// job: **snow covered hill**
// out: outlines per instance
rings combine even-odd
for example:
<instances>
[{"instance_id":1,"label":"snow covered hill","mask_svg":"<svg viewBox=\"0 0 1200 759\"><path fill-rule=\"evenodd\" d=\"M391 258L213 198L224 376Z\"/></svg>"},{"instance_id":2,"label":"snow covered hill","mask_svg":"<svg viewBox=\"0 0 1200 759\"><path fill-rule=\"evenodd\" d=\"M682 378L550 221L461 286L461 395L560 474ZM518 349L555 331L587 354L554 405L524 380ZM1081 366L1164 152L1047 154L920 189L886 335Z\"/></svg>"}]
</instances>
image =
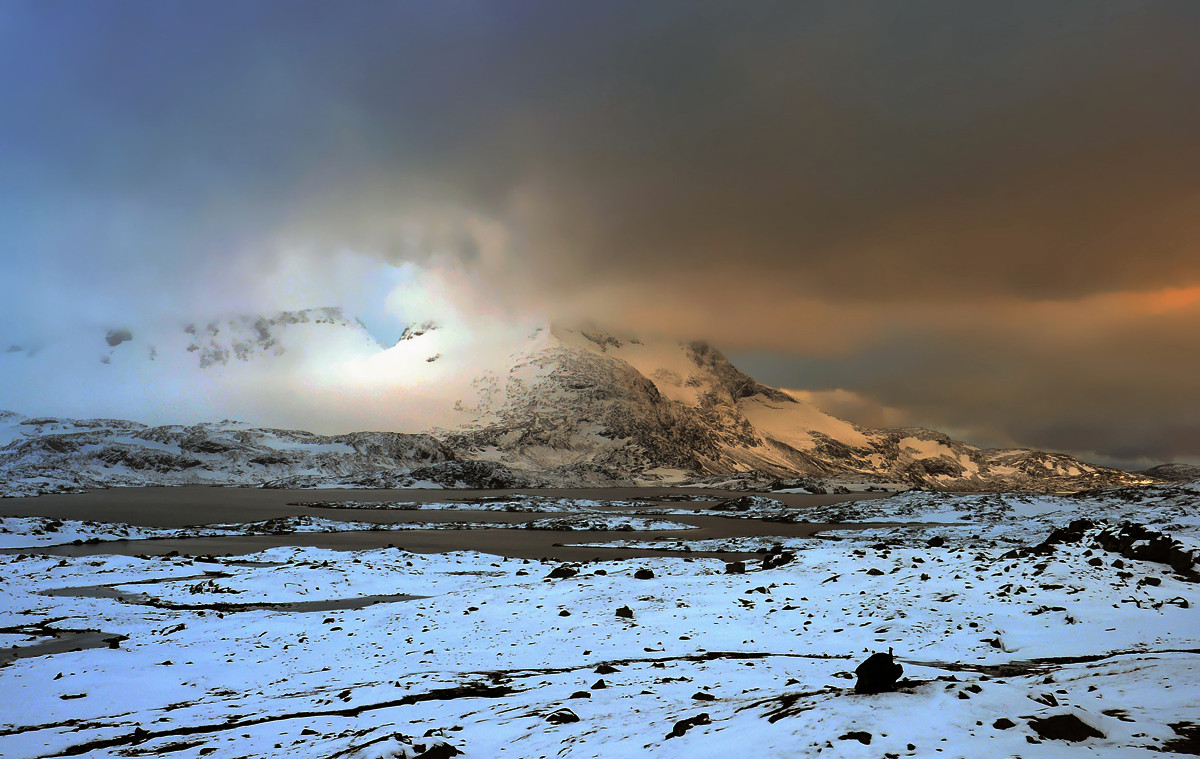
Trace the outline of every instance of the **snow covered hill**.
<instances>
[{"instance_id":1,"label":"snow covered hill","mask_svg":"<svg viewBox=\"0 0 1200 759\"><path fill-rule=\"evenodd\" d=\"M983 450L923 428L876 430L856 426L747 376L708 343L642 340L549 325L442 326L429 320L410 325L390 348L375 342L363 324L332 307L142 329L112 328L89 343L14 350L0 356L0 405L44 415L33 419L10 413L0 418L0 472L11 494L114 485L209 483L304 486L332 485L563 486L681 482L732 476L761 484L798 477L818 478L832 485L881 483L956 491L1001 490L1063 491L1154 482L1156 478L1097 467L1063 455L1027 450ZM112 419L62 419L57 415L91 416L136 418L158 426ZM330 434L289 431L281 427L304 427ZM246 419L246 423L204 421L224 417ZM403 430L352 433L351 429Z\"/></svg>"},{"instance_id":2,"label":"snow covered hill","mask_svg":"<svg viewBox=\"0 0 1200 759\"><path fill-rule=\"evenodd\" d=\"M305 432L254 428L237 422L151 427L134 422L108 419L80 420L24 417L10 412L0 412L0 475L4 495L27 495L101 487L198 484L289 486L332 485L388 487L437 486L434 482L417 480L423 467L435 473L438 465L454 461L454 454L431 436L376 432L323 436Z\"/></svg>"}]
</instances>

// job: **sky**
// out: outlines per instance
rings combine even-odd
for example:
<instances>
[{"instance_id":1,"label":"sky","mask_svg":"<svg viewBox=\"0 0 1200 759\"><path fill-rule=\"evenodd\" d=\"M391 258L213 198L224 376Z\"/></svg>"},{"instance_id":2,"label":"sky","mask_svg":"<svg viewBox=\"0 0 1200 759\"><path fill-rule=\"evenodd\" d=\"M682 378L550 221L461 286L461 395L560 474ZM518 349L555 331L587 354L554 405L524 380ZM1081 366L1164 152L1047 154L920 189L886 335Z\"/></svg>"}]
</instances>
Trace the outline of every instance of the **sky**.
<instances>
[{"instance_id":1,"label":"sky","mask_svg":"<svg viewBox=\"0 0 1200 759\"><path fill-rule=\"evenodd\" d=\"M400 2L7 1L0 9L0 342L24 344L131 320L344 303L386 343L421 313L431 272L464 306L490 320L529 314L714 343L749 373L863 424L933 426L978 444L1041 447L1129 465L1200 457L1200 3L1089 0L988 3L934 2Z\"/></svg>"}]
</instances>

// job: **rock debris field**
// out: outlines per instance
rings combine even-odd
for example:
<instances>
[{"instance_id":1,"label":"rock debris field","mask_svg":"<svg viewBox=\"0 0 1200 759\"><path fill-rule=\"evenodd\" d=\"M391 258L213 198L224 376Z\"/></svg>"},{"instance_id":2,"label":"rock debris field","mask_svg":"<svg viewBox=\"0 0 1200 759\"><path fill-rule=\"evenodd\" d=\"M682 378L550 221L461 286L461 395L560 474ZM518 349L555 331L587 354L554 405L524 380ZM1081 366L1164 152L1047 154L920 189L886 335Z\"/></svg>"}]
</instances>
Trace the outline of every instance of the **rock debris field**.
<instances>
[{"instance_id":1,"label":"rock debris field","mask_svg":"<svg viewBox=\"0 0 1200 759\"><path fill-rule=\"evenodd\" d=\"M744 537L695 549L741 551L737 560L687 555L687 540L635 535L613 546L674 549L677 556L566 563L466 551L418 554L397 547L345 552L297 545L230 557L41 554L45 544L75 540L154 537L139 527L33 517L2 518L5 553L0 555L0 756L9 757L111 756L376 758L381 757L895 757L1035 757L1200 755L1200 551L1200 482L1062 496L905 494L867 501L791 510L764 494L724 513L732 520L908 522L799 538ZM856 671L870 656L891 651L902 675L856 693ZM669 510L646 508L642 520L669 520ZM637 518L638 508L623 504L620 519Z\"/></svg>"}]
</instances>

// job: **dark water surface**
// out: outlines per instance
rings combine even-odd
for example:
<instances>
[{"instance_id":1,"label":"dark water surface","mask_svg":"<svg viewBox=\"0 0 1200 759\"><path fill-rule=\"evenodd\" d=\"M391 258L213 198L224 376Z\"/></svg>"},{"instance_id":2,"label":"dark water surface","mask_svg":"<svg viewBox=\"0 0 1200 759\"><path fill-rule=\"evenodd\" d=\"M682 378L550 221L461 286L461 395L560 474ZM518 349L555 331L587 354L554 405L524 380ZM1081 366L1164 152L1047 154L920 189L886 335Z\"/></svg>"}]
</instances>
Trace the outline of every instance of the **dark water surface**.
<instances>
[{"instance_id":1,"label":"dark water surface","mask_svg":"<svg viewBox=\"0 0 1200 759\"><path fill-rule=\"evenodd\" d=\"M420 529L209 537L123 541L17 549L25 553L70 556L109 554L162 555L175 551L194 556L244 555L279 546L312 546L338 550L362 550L393 546L420 553L472 550L517 558L546 558L575 561L682 555L738 558L750 555L736 552L687 552L683 542L677 550L614 549L590 546L566 546L562 543L596 543L630 539L687 541L747 537L809 537L822 530L887 526L882 524L854 525L769 522L755 519L725 517L705 512L713 503L746 493L685 488L612 488L512 490L280 490L208 487L123 488L0 501L0 515L49 517L125 523L149 527L172 528L201 524L255 522L284 516L317 515L330 519L381 524L480 522L511 525L564 514L457 510L434 511L312 508L288 504L307 501L444 502L477 499L481 497L530 495L601 500L653 499L674 496L712 496L708 502L663 502L662 506L692 510L697 513L660 517L694 527L688 530L596 531L506 529ZM797 509L880 496L876 494L831 495L769 494Z\"/></svg>"},{"instance_id":2,"label":"dark water surface","mask_svg":"<svg viewBox=\"0 0 1200 759\"><path fill-rule=\"evenodd\" d=\"M478 499L482 497L531 496L604 500L655 499L676 496L712 496L708 502L670 502L663 506L704 509L719 501L742 496L747 493L721 490L673 487L630 488L452 490L384 490L322 489L284 490L203 486L115 488L76 494L47 495L29 498L0 499L0 516L35 516L123 523L139 526L173 528L199 524L260 521L280 517L316 513L334 518L335 510L314 510L288 504L293 502L342 501L429 503ZM839 495L781 494L765 494L797 508L886 496L891 494L870 493ZM379 515L375 510L357 509L345 512L343 519L357 521L406 521Z\"/></svg>"}]
</instances>

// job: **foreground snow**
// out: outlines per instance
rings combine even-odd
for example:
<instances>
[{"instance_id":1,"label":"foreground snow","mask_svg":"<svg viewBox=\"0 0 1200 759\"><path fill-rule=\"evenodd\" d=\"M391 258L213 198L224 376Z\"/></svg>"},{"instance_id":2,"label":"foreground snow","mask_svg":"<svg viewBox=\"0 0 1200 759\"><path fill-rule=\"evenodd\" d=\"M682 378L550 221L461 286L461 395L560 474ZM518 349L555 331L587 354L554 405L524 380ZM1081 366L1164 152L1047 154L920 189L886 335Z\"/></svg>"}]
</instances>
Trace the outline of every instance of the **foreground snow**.
<instances>
[{"instance_id":1,"label":"foreground snow","mask_svg":"<svg viewBox=\"0 0 1200 759\"><path fill-rule=\"evenodd\" d=\"M1153 756L1180 746L1200 710L1200 587L1164 565L1118 557L1093 546L1094 527L1077 540L1035 550L1057 517L1124 515L1135 502L1110 494L1088 498L990 502L917 494L847 509L909 509L904 518L951 523L927 529L885 527L790 542L795 559L771 570L749 561L746 574L727 574L724 561L683 557L580 564L574 576L550 579L554 565L473 553L418 555L392 549L347 553L311 548L281 548L217 563L172 558L0 556L0 645L30 646L51 630L101 629L117 646L17 659L1 669L0 755L8 757L86 755L381 757L417 755L444 741L470 757L937 756ZM851 672L868 654L892 647L908 680L895 694L856 695ZM1141 500L1156 529L1172 526L1186 539L1195 539L1196 507L1188 485ZM1070 714L1104 735L1078 743L1039 737L1032 720ZM372 605L328 611L298 611L254 606L358 598Z\"/></svg>"}]
</instances>

